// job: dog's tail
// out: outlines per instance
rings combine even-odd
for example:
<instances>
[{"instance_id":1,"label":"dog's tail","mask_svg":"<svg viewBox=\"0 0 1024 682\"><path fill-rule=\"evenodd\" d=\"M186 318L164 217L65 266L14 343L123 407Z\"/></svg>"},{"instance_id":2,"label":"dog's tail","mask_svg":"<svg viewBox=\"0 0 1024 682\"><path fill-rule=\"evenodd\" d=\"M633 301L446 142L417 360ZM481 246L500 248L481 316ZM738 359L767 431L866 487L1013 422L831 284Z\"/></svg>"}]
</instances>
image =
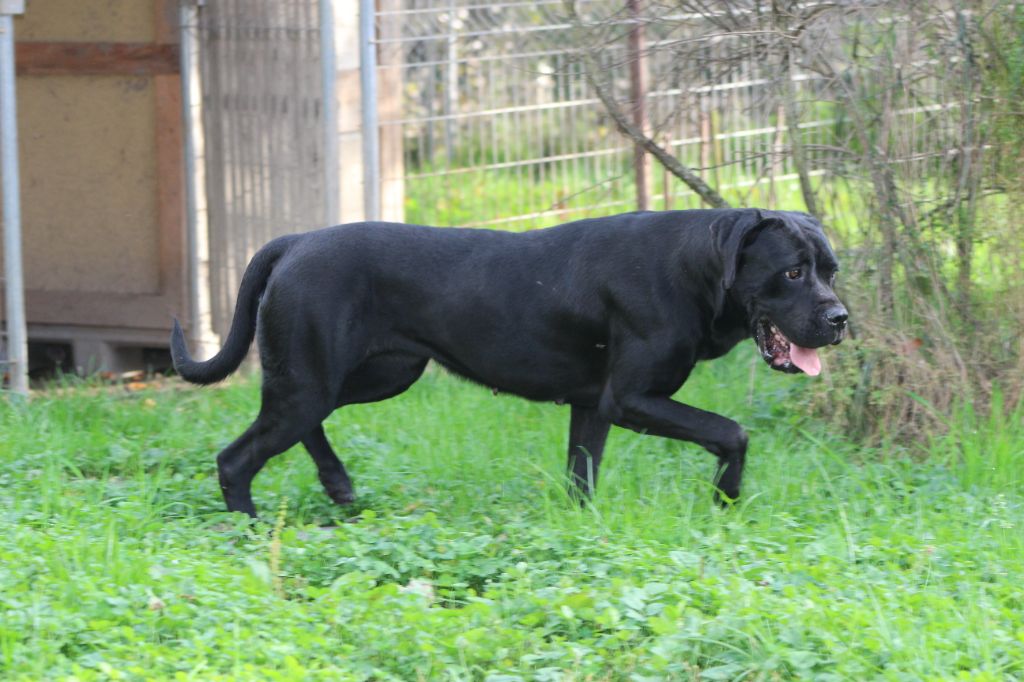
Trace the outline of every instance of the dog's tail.
<instances>
[{"instance_id":1,"label":"dog's tail","mask_svg":"<svg viewBox=\"0 0 1024 682\"><path fill-rule=\"evenodd\" d=\"M246 355L255 335L257 312L261 295L276 262L290 247L297 236L289 235L271 241L256 253L244 272L237 297L234 315L226 341L218 353L206 361L194 361L189 353L184 333L176 317L170 339L170 347L173 367L180 376L192 383L205 385L221 381L237 369Z\"/></svg>"}]
</instances>

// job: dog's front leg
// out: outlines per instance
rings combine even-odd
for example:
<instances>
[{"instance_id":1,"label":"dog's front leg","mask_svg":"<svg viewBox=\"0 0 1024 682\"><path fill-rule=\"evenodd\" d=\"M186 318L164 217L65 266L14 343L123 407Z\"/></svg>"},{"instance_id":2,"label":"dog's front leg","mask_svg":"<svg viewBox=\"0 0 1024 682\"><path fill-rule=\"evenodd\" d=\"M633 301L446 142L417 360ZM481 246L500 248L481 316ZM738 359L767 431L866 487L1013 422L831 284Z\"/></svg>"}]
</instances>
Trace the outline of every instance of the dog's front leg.
<instances>
[{"instance_id":1,"label":"dog's front leg","mask_svg":"<svg viewBox=\"0 0 1024 682\"><path fill-rule=\"evenodd\" d=\"M724 504L739 498L741 481L748 441L745 431L735 422L723 416L680 403L666 397L632 393L615 399L614 413L614 423L619 426L653 435L697 443L718 457L719 465L716 480L716 500Z\"/></svg>"},{"instance_id":2,"label":"dog's front leg","mask_svg":"<svg viewBox=\"0 0 1024 682\"><path fill-rule=\"evenodd\" d=\"M570 476L570 492L582 505L590 497L596 487L599 470L607 437L611 424L607 419L603 418L596 408L586 408L573 405L571 411L570 429L568 451L568 469Z\"/></svg>"}]
</instances>

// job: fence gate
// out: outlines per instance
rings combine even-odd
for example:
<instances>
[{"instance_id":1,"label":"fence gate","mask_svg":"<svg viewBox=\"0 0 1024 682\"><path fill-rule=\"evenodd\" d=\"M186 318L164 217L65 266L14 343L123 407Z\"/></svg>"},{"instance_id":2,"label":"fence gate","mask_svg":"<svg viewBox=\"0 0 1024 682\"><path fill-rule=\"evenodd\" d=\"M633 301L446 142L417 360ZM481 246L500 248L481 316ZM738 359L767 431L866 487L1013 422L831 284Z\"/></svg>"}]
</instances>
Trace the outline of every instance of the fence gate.
<instances>
[{"instance_id":1,"label":"fence gate","mask_svg":"<svg viewBox=\"0 0 1024 682\"><path fill-rule=\"evenodd\" d=\"M230 324L236 292L245 267L255 250L278 235L321 227L325 221L324 141L319 12L317 0L211 0L200 9L197 25L201 79L209 233L212 328L223 338Z\"/></svg>"}]
</instances>

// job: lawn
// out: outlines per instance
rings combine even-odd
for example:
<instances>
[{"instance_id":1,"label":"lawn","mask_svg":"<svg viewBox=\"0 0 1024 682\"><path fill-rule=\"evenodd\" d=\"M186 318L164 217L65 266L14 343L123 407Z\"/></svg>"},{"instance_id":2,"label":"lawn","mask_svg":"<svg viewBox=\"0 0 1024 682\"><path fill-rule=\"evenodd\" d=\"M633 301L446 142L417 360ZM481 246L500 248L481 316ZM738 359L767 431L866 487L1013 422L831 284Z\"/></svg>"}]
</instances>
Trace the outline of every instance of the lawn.
<instances>
[{"instance_id":1,"label":"lawn","mask_svg":"<svg viewBox=\"0 0 1024 682\"><path fill-rule=\"evenodd\" d=\"M215 474L214 455L249 423L257 407L257 381L251 377L200 390L169 379L143 388L72 384L37 393L29 403L0 402L0 679L73 679L282 680L853 680L1024 679L1024 414L982 420L965 413L952 417L951 434L909 447L859 448L806 415L804 389L812 379L773 374L745 344L727 358L700 367L679 398L736 417L752 435L745 498L724 512L711 505L712 456L695 447L613 429L596 504L582 511L570 504L561 479L569 408L500 397L431 369L411 391L386 403L342 409L328 421L328 434L352 473L361 499L353 508L334 508L322 492L305 451L294 450L272 461L256 481L256 501L266 520L254 526L223 511Z\"/></svg>"}]
</instances>

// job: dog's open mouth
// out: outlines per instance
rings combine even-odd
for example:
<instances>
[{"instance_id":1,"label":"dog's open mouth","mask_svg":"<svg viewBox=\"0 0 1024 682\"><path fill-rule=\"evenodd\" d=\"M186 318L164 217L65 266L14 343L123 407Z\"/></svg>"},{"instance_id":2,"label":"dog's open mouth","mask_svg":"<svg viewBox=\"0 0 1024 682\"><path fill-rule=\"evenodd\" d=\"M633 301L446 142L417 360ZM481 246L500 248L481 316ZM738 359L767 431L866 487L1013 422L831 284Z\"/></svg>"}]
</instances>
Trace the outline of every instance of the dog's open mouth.
<instances>
[{"instance_id":1,"label":"dog's open mouth","mask_svg":"<svg viewBox=\"0 0 1024 682\"><path fill-rule=\"evenodd\" d=\"M755 327L754 337L763 358L773 369L790 373L803 372L812 376L818 375L821 370L821 363L816 350L802 347L791 342L776 325L766 318L762 318Z\"/></svg>"}]
</instances>

